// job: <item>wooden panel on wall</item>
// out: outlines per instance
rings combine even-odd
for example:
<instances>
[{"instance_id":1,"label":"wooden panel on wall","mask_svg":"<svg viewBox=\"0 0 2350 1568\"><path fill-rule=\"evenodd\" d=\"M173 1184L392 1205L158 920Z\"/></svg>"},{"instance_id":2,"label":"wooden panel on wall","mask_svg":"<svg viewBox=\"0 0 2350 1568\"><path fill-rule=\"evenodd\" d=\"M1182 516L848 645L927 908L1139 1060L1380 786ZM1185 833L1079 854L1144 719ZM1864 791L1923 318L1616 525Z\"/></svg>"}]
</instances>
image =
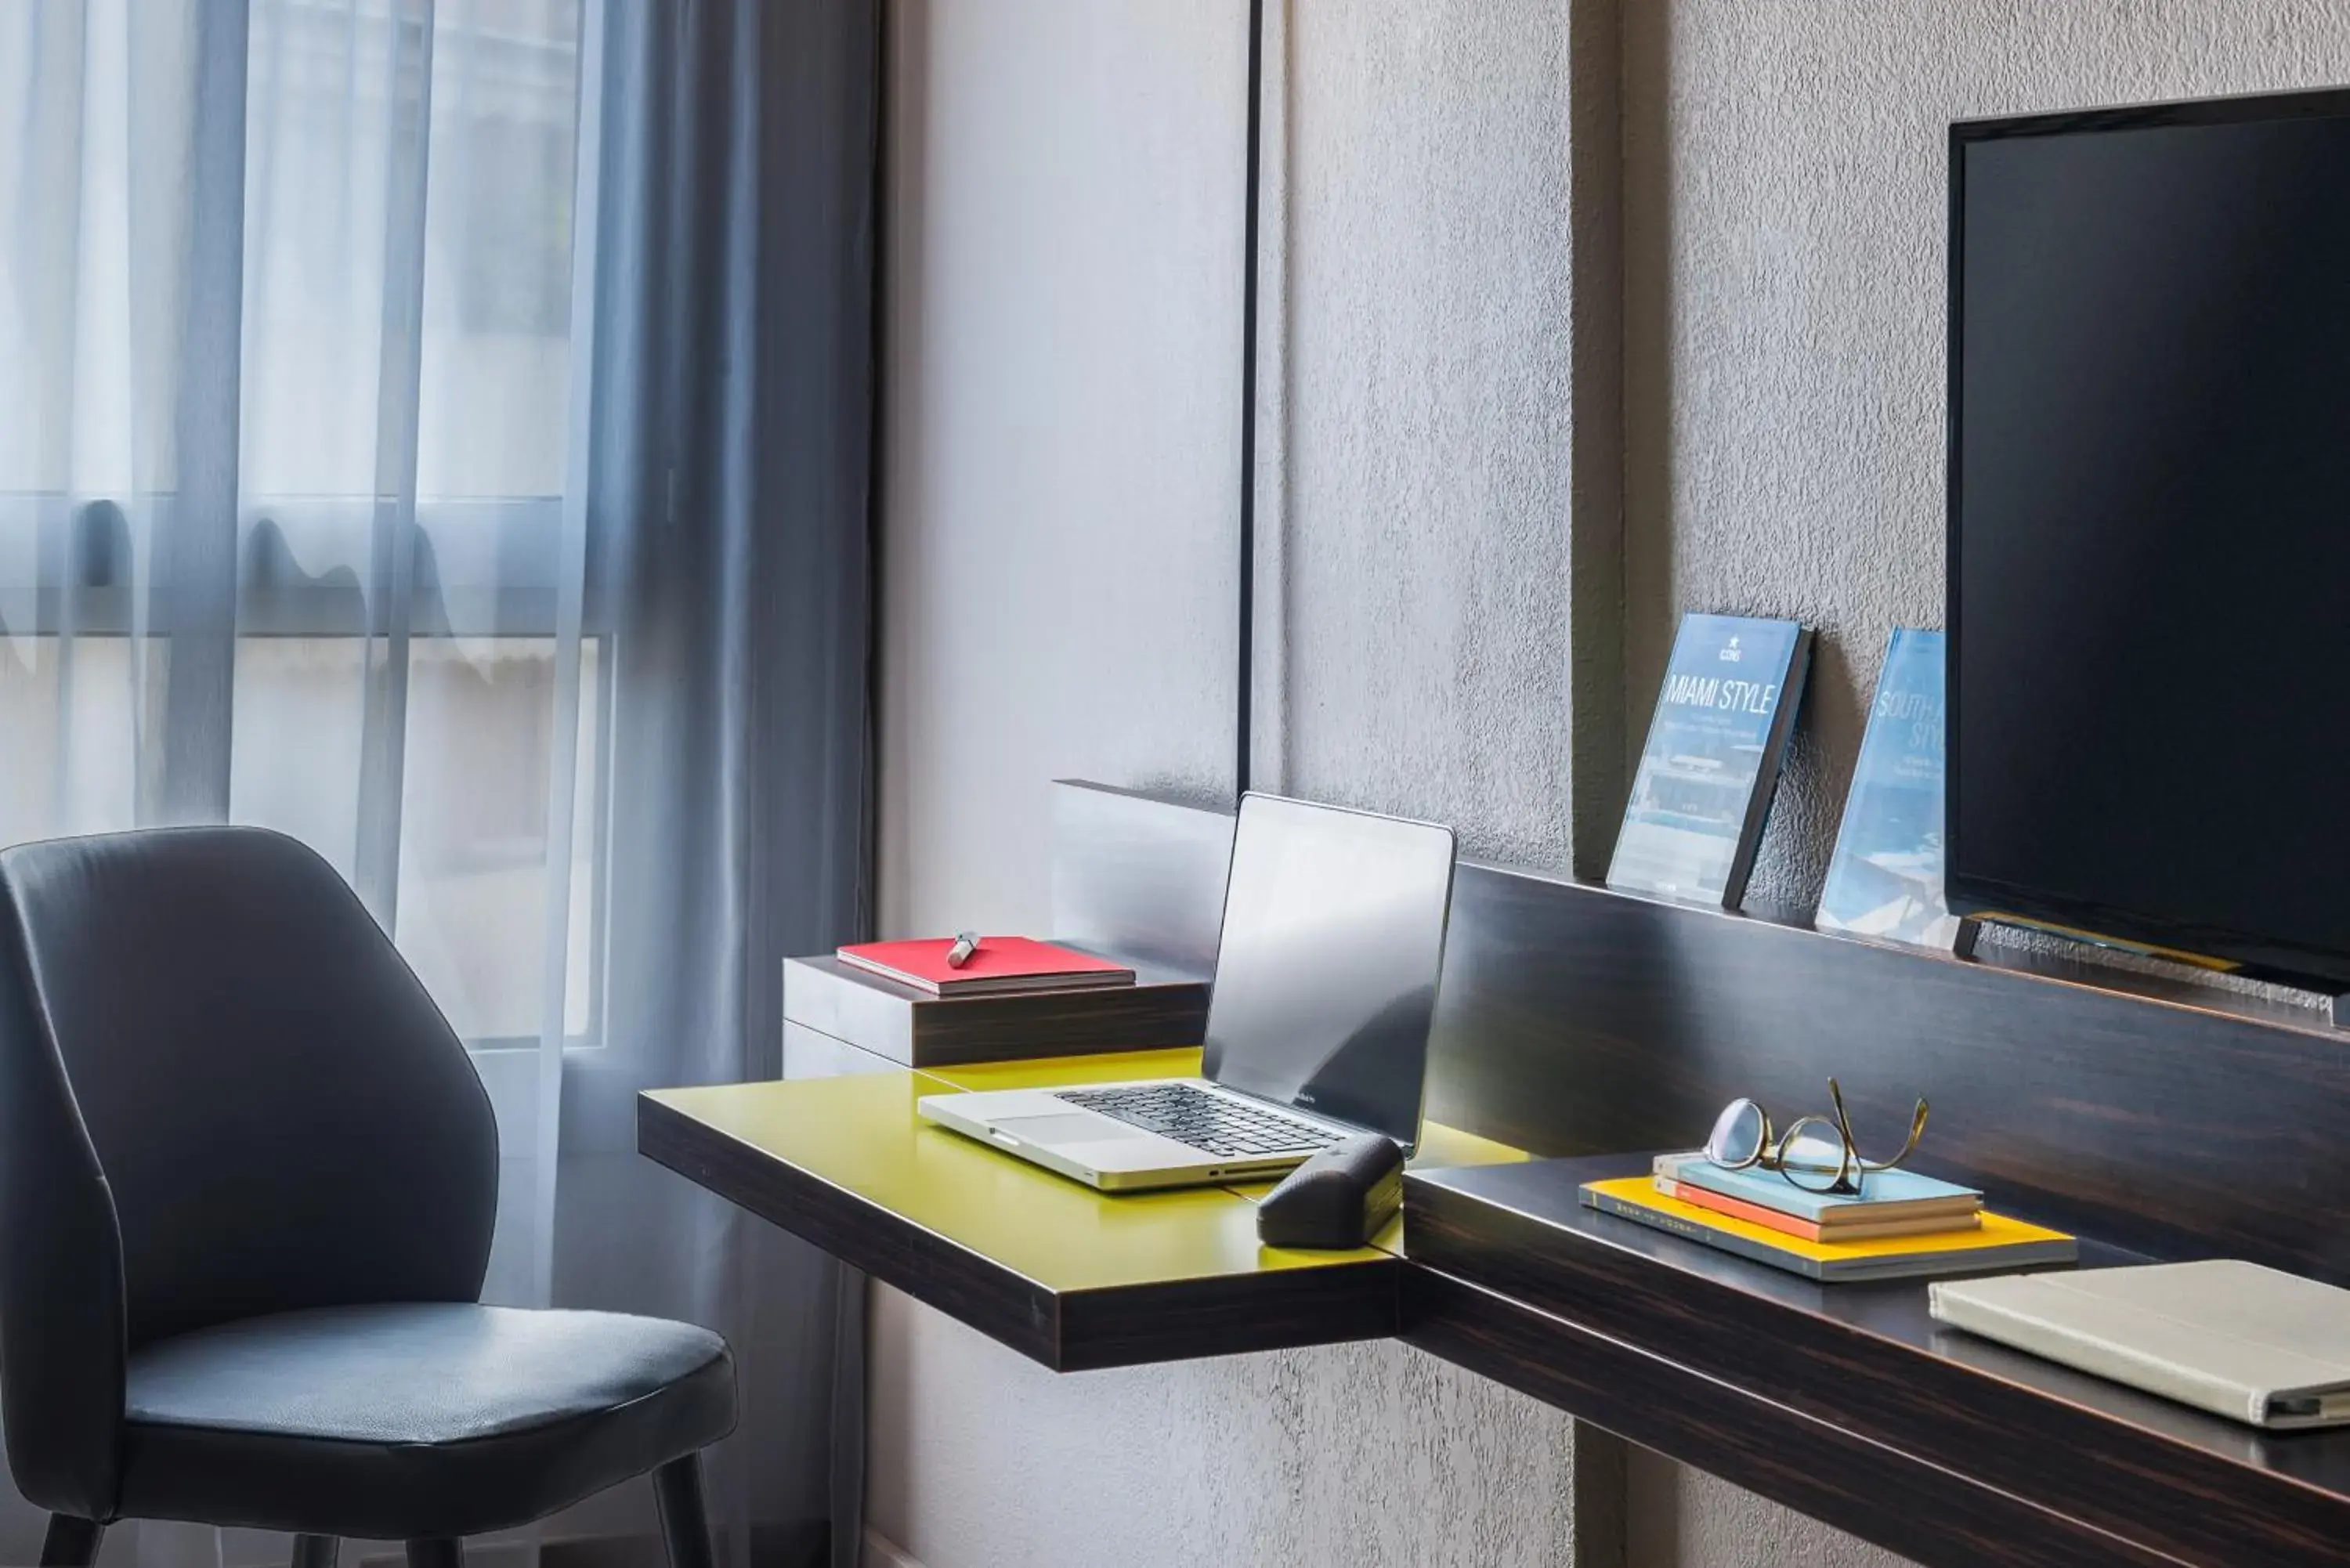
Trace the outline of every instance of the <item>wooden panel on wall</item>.
<instances>
[{"instance_id":1,"label":"wooden panel on wall","mask_svg":"<svg viewBox=\"0 0 2350 1568\"><path fill-rule=\"evenodd\" d=\"M2070 975L1881 947L1716 909L1649 901L1523 870L1464 864L1459 875L1431 1054L1429 1116L1541 1154L1595 1154L1692 1146L1727 1099L1752 1095L1783 1120L1825 1106L1827 1076L1839 1077L1865 1150L1898 1146L1915 1096L1933 1102L1920 1168L1986 1185L2002 1203L2159 1255L2232 1254L2350 1283L2350 1040L2320 1020L2174 994L2135 994L2120 972L2095 985ZM1123 951L1212 956L1231 814L1091 785L1062 785L1055 805L1055 901L1078 922L1059 933Z\"/></svg>"},{"instance_id":2,"label":"wooden panel on wall","mask_svg":"<svg viewBox=\"0 0 2350 1568\"><path fill-rule=\"evenodd\" d=\"M1839 1077L1864 1149L1897 1147L1917 1096L1933 1106L1920 1167L1986 1186L2001 1200L2162 1255L2232 1254L2350 1282L2350 1043L2323 1024L2237 1013L2224 997L2192 1004L2019 969L1869 944L1714 909L1665 904L1524 874L1463 877L1441 999L1430 1115L1546 1154L1618 1152L1694 1145L1721 1104L1742 1094L1760 1099L1782 1121L1826 1106L1826 1078Z\"/></svg>"}]
</instances>

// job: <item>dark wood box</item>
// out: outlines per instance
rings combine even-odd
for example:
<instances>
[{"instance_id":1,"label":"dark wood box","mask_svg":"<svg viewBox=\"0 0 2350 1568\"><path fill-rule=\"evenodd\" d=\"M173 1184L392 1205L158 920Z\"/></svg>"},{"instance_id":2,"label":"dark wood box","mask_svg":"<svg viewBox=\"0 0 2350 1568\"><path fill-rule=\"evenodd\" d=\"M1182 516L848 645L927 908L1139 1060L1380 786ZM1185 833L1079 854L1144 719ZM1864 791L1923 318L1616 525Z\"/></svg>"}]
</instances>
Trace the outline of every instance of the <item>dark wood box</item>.
<instances>
[{"instance_id":1,"label":"dark wood box","mask_svg":"<svg viewBox=\"0 0 2350 1568\"><path fill-rule=\"evenodd\" d=\"M783 969L785 1023L819 1033L904 1066L916 1067L1198 1045L1203 1038L1209 988L1205 980L1140 970L1132 987L942 999L823 956L786 960Z\"/></svg>"}]
</instances>

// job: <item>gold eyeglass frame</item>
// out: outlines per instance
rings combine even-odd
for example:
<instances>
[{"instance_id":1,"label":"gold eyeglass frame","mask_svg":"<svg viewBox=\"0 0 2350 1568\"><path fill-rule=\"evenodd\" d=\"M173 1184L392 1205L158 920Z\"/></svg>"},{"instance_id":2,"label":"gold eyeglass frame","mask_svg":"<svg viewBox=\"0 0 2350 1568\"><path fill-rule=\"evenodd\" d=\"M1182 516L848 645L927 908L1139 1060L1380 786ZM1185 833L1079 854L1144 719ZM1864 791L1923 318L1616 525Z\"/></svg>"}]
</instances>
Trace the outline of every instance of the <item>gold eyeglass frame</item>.
<instances>
[{"instance_id":1,"label":"gold eyeglass frame","mask_svg":"<svg viewBox=\"0 0 2350 1568\"><path fill-rule=\"evenodd\" d=\"M1809 1114L1788 1125L1783 1136L1776 1132L1769 1111L1750 1097L1733 1101L1716 1117L1715 1127L1741 1106L1751 1107L1761 1121L1761 1137L1753 1155L1736 1162L1721 1159L1713 1149L1713 1135L1708 1134L1706 1158L1731 1169L1758 1168L1774 1170L1799 1189L1828 1195L1861 1196L1866 1174L1898 1168L1912 1155L1921 1140L1929 1117L1929 1102L1921 1096L1916 1103L1908 1137L1901 1149L1890 1159L1872 1162L1859 1154L1837 1080L1828 1079L1832 1115ZM1835 1168L1805 1162L1790 1168L1786 1152L1807 1128L1815 1127L1832 1131L1841 1157ZM1828 1185L1816 1186L1795 1176L1796 1169L1807 1176L1833 1176Z\"/></svg>"}]
</instances>

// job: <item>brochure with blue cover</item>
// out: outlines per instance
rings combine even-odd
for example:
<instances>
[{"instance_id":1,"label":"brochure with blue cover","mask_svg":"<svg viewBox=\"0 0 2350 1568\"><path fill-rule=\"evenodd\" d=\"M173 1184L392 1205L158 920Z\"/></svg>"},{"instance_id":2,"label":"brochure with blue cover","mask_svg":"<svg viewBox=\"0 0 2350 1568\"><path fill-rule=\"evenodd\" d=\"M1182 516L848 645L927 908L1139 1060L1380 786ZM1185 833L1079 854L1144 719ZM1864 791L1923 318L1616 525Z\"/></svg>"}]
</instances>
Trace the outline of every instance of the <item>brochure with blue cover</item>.
<instances>
[{"instance_id":1,"label":"brochure with blue cover","mask_svg":"<svg viewBox=\"0 0 2350 1568\"><path fill-rule=\"evenodd\" d=\"M1947 950L1956 942L1961 921L1949 911L1943 892L1945 754L1945 639L1943 632L1898 628L1892 633L1815 922L1818 929Z\"/></svg>"},{"instance_id":2,"label":"brochure with blue cover","mask_svg":"<svg viewBox=\"0 0 2350 1568\"><path fill-rule=\"evenodd\" d=\"M1608 872L1610 887L1735 907L1743 896L1808 668L1812 633L1794 621L1690 613L1682 619Z\"/></svg>"}]
</instances>

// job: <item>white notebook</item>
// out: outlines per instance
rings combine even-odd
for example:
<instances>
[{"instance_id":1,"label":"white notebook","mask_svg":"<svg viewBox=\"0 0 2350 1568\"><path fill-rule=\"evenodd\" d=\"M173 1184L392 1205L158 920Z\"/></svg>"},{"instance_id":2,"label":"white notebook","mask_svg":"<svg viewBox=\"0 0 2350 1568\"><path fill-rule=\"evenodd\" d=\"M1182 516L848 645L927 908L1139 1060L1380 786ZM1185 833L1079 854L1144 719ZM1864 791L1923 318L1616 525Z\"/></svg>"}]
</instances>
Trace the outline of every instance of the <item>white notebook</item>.
<instances>
[{"instance_id":1,"label":"white notebook","mask_svg":"<svg viewBox=\"0 0 2350 1568\"><path fill-rule=\"evenodd\" d=\"M2257 1427L2282 1429L2350 1424L2350 1292L2242 1261L2205 1262L1999 1276L1929 1284L1929 1311L1940 1322L2063 1364Z\"/></svg>"}]
</instances>

